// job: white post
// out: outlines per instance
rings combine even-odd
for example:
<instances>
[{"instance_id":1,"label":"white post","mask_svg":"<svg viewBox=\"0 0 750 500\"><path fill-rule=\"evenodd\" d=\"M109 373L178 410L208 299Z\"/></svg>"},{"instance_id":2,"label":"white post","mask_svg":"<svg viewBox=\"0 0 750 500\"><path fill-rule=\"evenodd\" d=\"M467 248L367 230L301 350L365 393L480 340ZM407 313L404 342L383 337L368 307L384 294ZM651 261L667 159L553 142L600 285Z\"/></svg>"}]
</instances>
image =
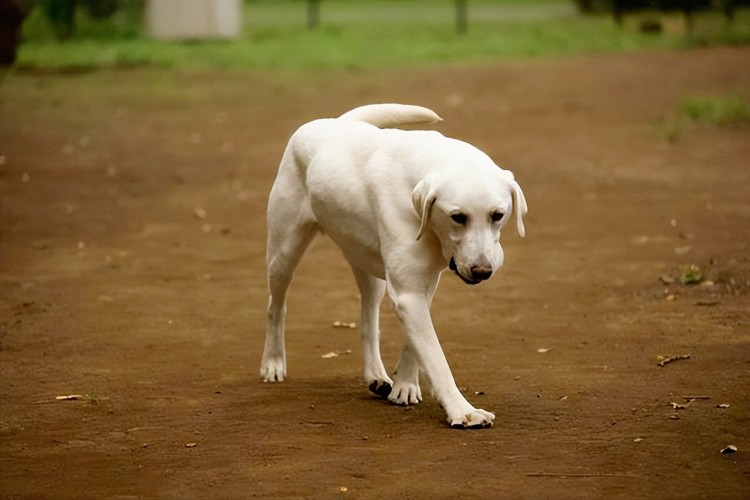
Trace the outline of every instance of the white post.
<instances>
[{"instance_id":1,"label":"white post","mask_svg":"<svg viewBox=\"0 0 750 500\"><path fill-rule=\"evenodd\" d=\"M242 26L242 0L148 0L146 7L146 22L149 35L162 39L192 39L235 38L240 34Z\"/></svg>"}]
</instances>

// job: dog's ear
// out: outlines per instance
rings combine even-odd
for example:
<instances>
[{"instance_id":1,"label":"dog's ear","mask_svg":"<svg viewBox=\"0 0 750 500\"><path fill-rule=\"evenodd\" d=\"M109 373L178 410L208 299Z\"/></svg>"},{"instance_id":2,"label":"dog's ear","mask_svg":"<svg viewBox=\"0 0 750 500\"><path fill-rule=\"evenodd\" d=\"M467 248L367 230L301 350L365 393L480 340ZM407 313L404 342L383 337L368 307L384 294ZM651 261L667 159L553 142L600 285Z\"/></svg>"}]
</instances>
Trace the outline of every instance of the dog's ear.
<instances>
[{"instance_id":1,"label":"dog's ear","mask_svg":"<svg viewBox=\"0 0 750 500\"><path fill-rule=\"evenodd\" d=\"M523 221L523 217L528 211L526 200L520 185L513 179L510 180L513 202L516 215L516 221L518 233L521 237L525 237L525 229Z\"/></svg>"},{"instance_id":2,"label":"dog's ear","mask_svg":"<svg viewBox=\"0 0 750 500\"><path fill-rule=\"evenodd\" d=\"M412 193L412 201L417 215L420 219L420 226L416 237L417 241L421 238L427 226L431 211L436 199L436 195L434 187L434 182L431 182L429 174L419 182L415 187Z\"/></svg>"}]
</instances>

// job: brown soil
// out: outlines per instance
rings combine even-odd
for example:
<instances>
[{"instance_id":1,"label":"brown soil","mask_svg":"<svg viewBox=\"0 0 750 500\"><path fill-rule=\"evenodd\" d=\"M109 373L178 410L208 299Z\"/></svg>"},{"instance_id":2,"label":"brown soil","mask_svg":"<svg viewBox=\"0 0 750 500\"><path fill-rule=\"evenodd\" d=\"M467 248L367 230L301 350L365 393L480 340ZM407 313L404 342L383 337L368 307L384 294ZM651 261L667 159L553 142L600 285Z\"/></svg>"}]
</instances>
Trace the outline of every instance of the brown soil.
<instances>
[{"instance_id":1,"label":"brown soil","mask_svg":"<svg viewBox=\"0 0 750 500\"><path fill-rule=\"evenodd\" d=\"M299 75L238 72L172 72L152 68L71 75L9 74L2 84L1 216L0 493L1 498L206 498L285 497L422 498L601 498L748 497L750 476L750 127L680 122L680 100L694 94L750 96L750 49L723 48L687 52L616 55L399 71ZM440 131L474 143L516 174L528 198L527 238L504 234L507 267L488 283L472 288L446 273L433 305L433 319L457 381L472 402L497 414L494 429L452 431L433 398L411 408L395 407L370 395L362 380L358 331L332 327L334 321L358 321L358 294L346 263L331 242L321 238L303 261L290 294L288 325L289 381L263 385L258 375L267 300L264 268L265 202L285 142L296 126L313 118L336 115L359 104L390 101L423 104L443 115ZM383 308L383 351L387 367L395 364L403 335L387 303ZM702 284L682 285L679 278L688 265L698 265L705 275ZM659 367L659 356L691 356ZM84 399L61 401L55 397L73 393ZM737 453L719 453L732 443Z\"/></svg>"}]
</instances>

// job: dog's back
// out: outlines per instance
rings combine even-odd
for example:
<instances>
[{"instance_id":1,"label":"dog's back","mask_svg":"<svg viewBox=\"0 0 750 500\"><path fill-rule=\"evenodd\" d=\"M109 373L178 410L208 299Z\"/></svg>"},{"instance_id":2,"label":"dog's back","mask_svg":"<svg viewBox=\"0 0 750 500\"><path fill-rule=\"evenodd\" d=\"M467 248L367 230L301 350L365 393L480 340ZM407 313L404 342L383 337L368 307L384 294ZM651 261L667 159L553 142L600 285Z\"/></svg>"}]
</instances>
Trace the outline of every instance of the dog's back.
<instances>
[{"instance_id":1,"label":"dog's back","mask_svg":"<svg viewBox=\"0 0 750 500\"><path fill-rule=\"evenodd\" d=\"M373 141L369 134L386 132L377 129L389 129L443 121L435 112L421 106L397 104L374 104L356 108L336 118L326 118L314 120L303 125L297 129L290 139L282 159L279 174L283 183L295 183L286 177L292 176L301 182L309 176L307 170L316 158L328 157L327 152L332 151L334 156L340 156L347 146L357 149L351 157L365 158L376 149L383 146L379 141ZM325 161L330 167L331 161Z\"/></svg>"}]
</instances>

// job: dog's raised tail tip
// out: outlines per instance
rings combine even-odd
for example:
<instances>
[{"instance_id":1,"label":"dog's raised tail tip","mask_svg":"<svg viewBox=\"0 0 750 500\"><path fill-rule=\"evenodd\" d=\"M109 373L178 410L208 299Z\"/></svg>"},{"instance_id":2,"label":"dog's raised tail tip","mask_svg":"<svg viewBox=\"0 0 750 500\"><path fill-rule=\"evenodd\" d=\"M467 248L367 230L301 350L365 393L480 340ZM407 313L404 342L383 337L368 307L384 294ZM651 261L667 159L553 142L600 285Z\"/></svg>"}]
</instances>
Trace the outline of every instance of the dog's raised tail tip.
<instances>
[{"instance_id":1,"label":"dog's raised tail tip","mask_svg":"<svg viewBox=\"0 0 750 500\"><path fill-rule=\"evenodd\" d=\"M338 118L365 122L380 128L394 128L402 126L435 123L443 121L443 119L435 112L425 107L414 105L398 104L393 103L389 104L374 104L362 106L343 114Z\"/></svg>"}]
</instances>

